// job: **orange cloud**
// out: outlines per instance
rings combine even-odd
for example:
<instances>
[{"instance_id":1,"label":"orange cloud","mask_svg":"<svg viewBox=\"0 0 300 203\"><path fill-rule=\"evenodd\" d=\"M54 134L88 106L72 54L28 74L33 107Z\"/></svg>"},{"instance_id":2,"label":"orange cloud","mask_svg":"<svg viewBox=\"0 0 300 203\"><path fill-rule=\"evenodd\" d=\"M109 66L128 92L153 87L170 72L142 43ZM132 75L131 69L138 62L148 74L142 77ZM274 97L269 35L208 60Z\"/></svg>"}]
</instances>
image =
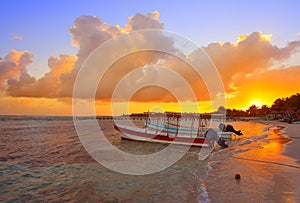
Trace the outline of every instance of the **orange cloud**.
<instances>
[{"instance_id":1,"label":"orange cloud","mask_svg":"<svg viewBox=\"0 0 300 203\"><path fill-rule=\"evenodd\" d=\"M11 79L7 81L8 86L7 91L8 96L20 97L43 97L54 98L59 96L58 93L62 86L61 80L60 78L62 74L65 74L71 71L77 58L74 56L69 56L64 54L57 58L51 56L48 61L48 65L50 69L50 72L46 73L43 77L37 80L29 75L25 69L21 72L19 78Z\"/></svg>"},{"instance_id":2,"label":"orange cloud","mask_svg":"<svg viewBox=\"0 0 300 203\"><path fill-rule=\"evenodd\" d=\"M177 96L181 101L186 100L194 100L188 89L190 87L194 92L197 100L209 100L208 93L205 84L202 79L188 63L176 57L162 52L152 51L146 51L144 52L139 52L130 54L120 59L113 64L105 74L99 84L97 95L97 99L110 100L114 91L117 91L115 100L120 101L124 101L127 95L131 95L132 87L141 87L137 96L132 97L132 101L141 102L178 102L172 94L177 93ZM118 90L115 89L120 81L121 83ZM167 91L162 89L167 87L172 87ZM82 92L87 92L83 88ZM182 78L178 77L179 74ZM159 64L156 62L160 61Z\"/></svg>"},{"instance_id":3,"label":"orange cloud","mask_svg":"<svg viewBox=\"0 0 300 203\"><path fill-rule=\"evenodd\" d=\"M129 18L129 22L126 22L125 29L121 29L119 25L113 26L107 24L103 22L100 18L96 17L88 16L81 16L75 19L74 26L69 29L69 31L73 38L72 44L79 46L79 50L77 54L77 60L73 69L71 73L63 74L61 78L63 82L62 88L60 92L60 96L65 97L71 97L72 95L73 87L76 76L83 63L86 59L95 49L108 40L117 35L125 32L132 31L145 28L150 29L154 29L163 28L163 24L158 21L159 16L158 12L154 12L146 15L138 14Z\"/></svg>"},{"instance_id":4,"label":"orange cloud","mask_svg":"<svg viewBox=\"0 0 300 203\"><path fill-rule=\"evenodd\" d=\"M125 31L117 26L114 27L102 22L100 18L88 16L79 16L74 22L74 26L71 28L69 30L73 38L73 43L78 44L80 47L77 56L78 58L73 69L71 73L63 74L61 78L63 82L62 88L60 92L60 96L65 97L71 97L76 76L83 63L86 59L92 52L94 50L106 41L110 39L115 36L124 32ZM141 29L163 29L163 24L158 21L159 13L155 11L155 12L144 15L138 13L134 16L130 17L128 22L126 23L125 28L126 31L133 31ZM131 63L134 67L134 63L140 63L134 59L132 60L124 60L124 64L119 67L118 71L114 72L115 75L112 78L111 83L113 84L116 77L117 79L119 74L131 70L129 69L125 70ZM156 43L162 46L170 47L170 49L174 49L172 40L171 40L166 37L162 36ZM146 38L142 36L138 39L141 41L126 41L124 46L134 46L138 43L146 43L150 44L154 41ZM113 85L108 85L108 89L105 92L101 97L97 96L97 98L108 99L106 95L111 94L111 88ZM112 28L116 28L113 33L110 31ZM114 52L119 52L115 48ZM120 46L120 50L124 48Z\"/></svg>"},{"instance_id":5,"label":"orange cloud","mask_svg":"<svg viewBox=\"0 0 300 203\"><path fill-rule=\"evenodd\" d=\"M45 97L49 98L60 97L71 97L75 78L82 64L94 49L113 37L124 32L118 25L114 26L109 25L103 22L100 18L92 16L81 16L74 20L74 26L68 29L73 38L72 44L80 47L76 57L63 54L58 58L51 56L48 61L48 65L51 70L38 80L27 73L27 65L32 62L33 55L26 52L18 52L13 50L6 56L4 61L0 63L1 67L0 79L2 94L17 97ZM156 10L155 12L144 15L140 14L133 15L124 27L130 27L130 31L147 28L152 29L163 29L163 24L158 21L159 14ZM160 42L161 46L166 46L173 49L173 42L165 37L163 37ZM141 37L142 43L147 41ZM150 41L146 43L152 43Z\"/></svg>"},{"instance_id":6,"label":"orange cloud","mask_svg":"<svg viewBox=\"0 0 300 203\"><path fill-rule=\"evenodd\" d=\"M250 75L257 72L263 71L267 71L272 67L273 63L276 63L288 58L295 52L300 45L300 41L296 41L289 43L286 47L280 48L270 43L271 34L265 35L259 32L255 32L249 35L240 35L239 39L237 44L232 44L228 42L223 44L217 43L212 43L205 47L204 49L212 59L218 69L223 80L224 85L228 93L235 91L237 87L233 85L233 81L234 77L241 75Z\"/></svg>"},{"instance_id":7,"label":"orange cloud","mask_svg":"<svg viewBox=\"0 0 300 203\"><path fill-rule=\"evenodd\" d=\"M27 69L27 64L28 65L32 62L33 54L27 51L19 52L15 50L11 50L8 54L8 55L4 57L4 59L0 60L0 92L5 90L7 87L7 81L12 80L17 80L23 73L27 72L26 67Z\"/></svg>"},{"instance_id":8,"label":"orange cloud","mask_svg":"<svg viewBox=\"0 0 300 203\"><path fill-rule=\"evenodd\" d=\"M272 35L273 34L263 34L260 32L257 33L260 35L259 38L261 41L270 42ZM250 36L246 34L240 34L238 37L238 39L235 44L236 45L237 45L241 42L245 40Z\"/></svg>"}]
</instances>

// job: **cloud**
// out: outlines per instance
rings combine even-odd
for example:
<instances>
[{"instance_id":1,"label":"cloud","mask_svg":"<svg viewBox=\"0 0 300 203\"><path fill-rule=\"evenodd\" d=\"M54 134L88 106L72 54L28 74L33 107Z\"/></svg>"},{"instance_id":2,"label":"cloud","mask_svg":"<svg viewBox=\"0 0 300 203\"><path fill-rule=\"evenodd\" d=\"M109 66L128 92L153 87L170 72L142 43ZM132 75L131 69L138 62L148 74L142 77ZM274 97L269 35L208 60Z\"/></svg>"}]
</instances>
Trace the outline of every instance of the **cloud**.
<instances>
[{"instance_id":1,"label":"cloud","mask_svg":"<svg viewBox=\"0 0 300 203\"><path fill-rule=\"evenodd\" d=\"M3 94L3 92L7 87L7 81L18 80L23 73L26 72L27 65L31 63L33 58L33 54L27 51L19 52L15 50L11 50L4 58L0 60L0 90Z\"/></svg>"},{"instance_id":2,"label":"cloud","mask_svg":"<svg viewBox=\"0 0 300 203\"><path fill-rule=\"evenodd\" d=\"M37 79L36 87L35 89L39 90L35 96L38 97L40 96L53 98L55 97L59 97L59 93L62 88L63 84L63 82L61 79L62 74L66 74L71 72L78 57L70 55L64 54L63 54L58 57L59 58L52 56L48 59L48 65L50 69L50 72L46 73L43 77L38 80Z\"/></svg>"},{"instance_id":3,"label":"cloud","mask_svg":"<svg viewBox=\"0 0 300 203\"><path fill-rule=\"evenodd\" d=\"M10 78L7 82L8 85L7 94L14 97L22 96L27 97L31 97L35 95L35 94L34 90L33 92L31 87L34 83L35 85L36 80L34 77L30 76L26 70L22 70L21 72L20 70L20 75L18 79Z\"/></svg>"},{"instance_id":4,"label":"cloud","mask_svg":"<svg viewBox=\"0 0 300 203\"><path fill-rule=\"evenodd\" d=\"M58 93L62 86L61 75L67 73L71 71L77 58L74 56L70 56L65 54L61 54L58 58L51 56L48 60L48 65L50 69L50 72L46 73L43 77L37 80L29 75L26 69L20 72L20 78L9 79L7 82L8 86L7 93L9 96L20 97L42 97L53 98L58 97Z\"/></svg>"},{"instance_id":5,"label":"cloud","mask_svg":"<svg viewBox=\"0 0 300 203\"><path fill-rule=\"evenodd\" d=\"M162 29L164 28L164 24L159 22L158 20L160 15L158 11L154 11L153 13L149 13L145 15L138 13L134 16L130 16L128 21L125 26L127 32L138 30L149 29Z\"/></svg>"},{"instance_id":6,"label":"cloud","mask_svg":"<svg viewBox=\"0 0 300 203\"><path fill-rule=\"evenodd\" d=\"M124 33L145 29L164 29L164 24L159 21L159 13L155 11L144 15L139 13L130 17L124 26L110 25L102 21L99 17L91 16L80 16L74 20L74 25L68 29L72 39L72 46L78 46L78 53L74 56L63 54L57 57L50 56L48 62L49 72L39 79L32 77L27 71L27 66L33 61L33 54L27 51L19 52L12 49L7 56L0 60L0 88L1 94L13 97L26 97L65 98L72 97L74 82L79 70L86 59L95 49L114 37ZM221 76L228 98L235 101L238 97L249 98L249 91L252 95L256 94L253 88L259 89L260 84L265 91L273 86L263 85L266 81L278 89L278 94L288 90L288 85L281 85L271 80L273 76L277 80L284 80L288 84L294 83L298 85L297 81L288 80L287 77L298 74L299 66L282 70L270 70L273 65L290 57L300 46L300 40L291 42L280 48L270 42L272 35L259 32L254 32L250 34L239 35L236 43L211 43L203 48L215 64ZM170 85L175 91L180 92L180 97L185 98L186 92L176 76L168 73L159 67L166 67L182 76L193 89L199 101L210 100L205 83L201 77L196 74L191 66L178 58L165 53L146 51L128 54L114 63L105 74L99 85L96 96L98 100L106 101L110 100L118 83L122 81L117 97L118 101L122 101L126 95L130 94L130 88L137 85L141 86L157 81L162 81L162 86ZM177 51L173 39L163 35L159 36L144 35L137 37L135 41L124 40L124 45L113 51L120 52L126 47L142 44L148 47L163 47L171 52ZM168 90L154 86L150 86L146 88L141 88L131 99L138 102L148 101L171 102L175 101L174 95ZM94 77L93 72L86 77L86 85ZM191 60L198 50L188 56ZM83 96L88 89L82 87ZM207 80L213 77L206 75Z\"/></svg>"},{"instance_id":7,"label":"cloud","mask_svg":"<svg viewBox=\"0 0 300 203\"><path fill-rule=\"evenodd\" d=\"M14 41L22 41L23 39L23 37L19 35L15 34L17 33L12 33L11 35L11 39Z\"/></svg>"},{"instance_id":8,"label":"cloud","mask_svg":"<svg viewBox=\"0 0 300 203\"><path fill-rule=\"evenodd\" d=\"M48 65L51 70L41 78L37 79L29 75L27 71L27 64L24 64L22 68L16 66L3 68L2 69L3 74L2 75L2 90L6 88L6 94L10 96L19 97L46 97L50 98L59 97L71 97L76 76L83 63L86 59L95 49L108 40L122 33L142 29L163 29L163 24L158 21L159 13L156 11L145 15L140 14L130 17L125 26L127 30L123 29L118 25L110 25L102 21L99 17L91 16L80 16L75 19L73 26L68 29L72 37L72 45L80 47L76 56L76 57L63 54L57 58L53 56L51 56L48 61ZM173 42L162 35L162 38L157 42L161 46L169 46L173 50ZM147 38L145 39L141 38L141 43L147 43L151 44L151 39ZM105 97L100 96L96 98L108 99ZM109 96L109 93L104 94ZM120 69L116 72L119 73ZM2 63L7 63L6 61Z\"/></svg>"},{"instance_id":9,"label":"cloud","mask_svg":"<svg viewBox=\"0 0 300 203\"><path fill-rule=\"evenodd\" d=\"M96 48L102 44L106 41L112 38L112 34L108 31L110 26L104 23L99 17L91 16L81 16L76 18L74 22L74 26L69 28L69 31L72 37L72 45L79 46L79 50L77 54L77 60L74 67L70 73L63 73L61 77L63 85L60 91L60 96L65 97L71 97L72 95L73 87L76 76L81 66L88 56Z\"/></svg>"},{"instance_id":10,"label":"cloud","mask_svg":"<svg viewBox=\"0 0 300 203\"><path fill-rule=\"evenodd\" d=\"M271 44L270 39L270 35L264 35L260 32L255 32L249 35L240 35L237 44L234 44L227 42L223 44L219 43L212 43L205 47L203 47L215 64L219 71L222 78L227 92L234 91L233 78L239 75L243 75L243 76L251 74L258 72L268 71L273 64L284 60L290 57L300 46L300 41L295 41L288 43L284 48L279 48L275 45Z\"/></svg>"},{"instance_id":11,"label":"cloud","mask_svg":"<svg viewBox=\"0 0 300 203\"><path fill-rule=\"evenodd\" d=\"M79 45L79 50L77 54L78 59L77 60L74 69L70 72L72 73L62 74L63 85L59 95L63 97L71 97L72 95L74 83L76 77L79 69L80 69L82 64L91 53L95 49L108 40L116 36L125 32L129 32L142 29L163 29L163 24L158 21L159 14L156 10L155 12L144 15L138 13L135 16L129 17L129 21L125 24L125 29L121 29L119 25L113 26L107 24L103 22L100 18L96 17L88 16L81 16L74 20L74 26L69 29L69 31L73 38L72 45ZM137 43L154 43L149 37L141 37L139 42L125 42L124 46L133 46ZM170 39L166 39L166 37L162 37L158 42L161 46L169 46L173 49L173 43ZM124 67L120 67L116 74L117 76L121 72ZM126 62L128 67L128 62L132 63L136 60ZM97 96L97 98L102 98L104 97ZM118 49L113 51L118 52ZM106 92L105 95L109 95Z\"/></svg>"},{"instance_id":12,"label":"cloud","mask_svg":"<svg viewBox=\"0 0 300 203\"><path fill-rule=\"evenodd\" d=\"M100 82L96 98L108 100L112 97L113 92L117 91L115 100L122 101L128 95L132 95L132 88L141 88L138 94L131 98L134 101L141 102L145 101L168 102L176 102L174 93L182 101L185 99L193 99L192 95L189 92L186 85L190 85L195 92L195 94L199 96L199 100L204 98L204 95L208 95L205 85L199 75L195 73L194 69L187 63L177 57L163 53L159 53L154 51L140 52L130 54L114 63L105 74ZM82 90L82 92L86 92L87 91ZM167 90L163 90L164 87Z\"/></svg>"}]
</instances>

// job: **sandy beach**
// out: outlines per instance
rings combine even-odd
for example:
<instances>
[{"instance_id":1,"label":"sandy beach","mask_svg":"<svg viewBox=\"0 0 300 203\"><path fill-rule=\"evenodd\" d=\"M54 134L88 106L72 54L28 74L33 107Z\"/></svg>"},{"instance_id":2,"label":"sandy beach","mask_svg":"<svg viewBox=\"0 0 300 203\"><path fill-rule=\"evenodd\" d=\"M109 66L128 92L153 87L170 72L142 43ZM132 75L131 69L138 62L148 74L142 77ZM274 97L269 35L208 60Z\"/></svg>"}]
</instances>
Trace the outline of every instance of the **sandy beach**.
<instances>
[{"instance_id":1,"label":"sandy beach","mask_svg":"<svg viewBox=\"0 0 300 203\"><path fill-rule=\"evenodd\" d=\"M292 158L292 160L282 159L282 166L274 164L274 168L276 168L275 172L273 173L274 177L275 184L273 188L273 192L270 196L274 195L274 200L279 199L277 200L282 200L285 202L300 202L300 180L299 176L300 168L300 124L290 124L285 122L273 121L262 122L271 125L275 127L275 131L280 135L287 136L283 140L286 138L291 140L283 143L283 148L280 153L284 156Z\"/></svg>"},{"instance_id":2,"label":"sandy beach","mask_svg":"<svg viewBox=\"0 0 300 203\"><path fill-rule=\"evenodd\" d=\"M300 181L299 174L300 170L300 125L298 124L291 124L279 122L275 123L279 126L283 126L286 127L282 130L285 135L292 139L292 141L286 144L282 153L282 154L286 156L291 157L295 160L298 165L294 164L299 167L298 169L292 170L289 174L289 171L281 176L283 179L294 179L293 183L290 187L294 188L295 195L296 199L286 199L290 202L299 202L300 200ZM282 189L278 186L278 190ZM281 181L283 180L279 180L279 182Z\"/></svg>"},{"instance_id":3,"label":"sandy beach","mask_svg":"<svg viewBox=\"0 0 300 203\"><path fill-rule=\"evenodd\" d=\"M292 142L291 142L287 144L283 153L284 155L292 157L297 160L297 163L300 164L300 125L298 124L287 124L285 129L284 135L285 133L288 137L292 138Z\"/></svg>"},{"instance_id":4,"label":"sandy beach","mask_svg":"<svg viewBox=\"0 0 300 203\"><path fill-rule=\"evenodd\" d=\"M282 153L283 155L291 157L296 160L297 163L300 164L300 124L289 124L285 122L273 121L264 121L259 123L268 124L269 124L279 128L280 130L281 128L281 133L285 135L289 138L291 138L291 142L285 144L284 149Z\"/></svg>"},{"instance_id":5,"label":"sandy beach","mask_svg":"<svg viewBox=\"0 0 300 203\"><path fill-rule=\"evenodd\" d=\"M244 136L232 139L231 148L232 157L224 160L224 152L216 153L214 157L213 169L210 175L207 184L207 189L209 196L211 202L286 202L300 202L300 179L299 175L300 169L299 159L300 149L299 140L300 124L290 124L274 121L251 120L247 122L234 122L230 123L238 129L243 129ZM240 174L242 179L235 181L235 174ZM253 129L247 127L247 123L253 123ZM222 183L218 181L220 177L223 177ZM254 129L259 129L262 133Z\"/></svg>"}]
</instances>

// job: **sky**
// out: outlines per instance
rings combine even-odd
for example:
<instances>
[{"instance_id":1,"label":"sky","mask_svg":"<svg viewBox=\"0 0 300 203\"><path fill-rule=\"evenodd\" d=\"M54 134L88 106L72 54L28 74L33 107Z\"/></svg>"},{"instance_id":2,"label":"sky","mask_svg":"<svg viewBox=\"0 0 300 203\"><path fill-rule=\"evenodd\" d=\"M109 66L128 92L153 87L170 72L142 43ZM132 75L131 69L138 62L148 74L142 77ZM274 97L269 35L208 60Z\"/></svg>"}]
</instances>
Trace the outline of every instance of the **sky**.
<instances>
[{"instance_id":1,"label":"sky","mask_svg":"<svg viewBox=\"0 0 300 203\"><path fill-rule=\"evenodd\" d=\"M79 69L90 53L104 42L121 34L143 29L158 29L173 32L195 43L205 51L214 63L223 82L227 108L245 109L253 104L258 105L266 104L270 106L276 98L289 96L300 91L299 73L300 69L300 3L296 1L195 1L140 1L112 1L81 0L63 1L54 0L36 1L32 0L24 1L19 0L15 1L2 0L0 10L0 97L0 114L67 115L72 115L72 88ZM120 106L124 106L131 112L139 112L156 109L169 110L178 110L178 105L172 92L152 87L139 90L131 98L130 102L120 99L120 104L113 107L109 100L113 91L109 87L121 79L120 72L126 74L129 69L124 68L124 64L117 64L113 71L108 74L109 79L103 82L102 91L104 95L96 96L95 108L98 114L111 114L112 110L119 114L124 113ZM202 112L211 110L211 104L205 89L199 87L204 82L199 78L191 79L188 68L182 70L171 64L174 58L160 55L160 59L168 61L164 65L179 71L194 89L199 107ZM132 66L141 67L147 63L152 65L158 56L152 56L149 52L133 57L139 57L145 60ZM149 75L143 75L145 81L157 74L161 76L161 72L155 68L142 70ZM166 40L164 45L171 51L174 45ZM77 103L83 104L91 102L90 97ZM131 78L137 77L141 73L132 73ZM129 59L124 59L123 63L128 63ZM149 98L149 93L157 95ZM195 111L192 106L189 111Z\"/></svg>"}]
</instances>

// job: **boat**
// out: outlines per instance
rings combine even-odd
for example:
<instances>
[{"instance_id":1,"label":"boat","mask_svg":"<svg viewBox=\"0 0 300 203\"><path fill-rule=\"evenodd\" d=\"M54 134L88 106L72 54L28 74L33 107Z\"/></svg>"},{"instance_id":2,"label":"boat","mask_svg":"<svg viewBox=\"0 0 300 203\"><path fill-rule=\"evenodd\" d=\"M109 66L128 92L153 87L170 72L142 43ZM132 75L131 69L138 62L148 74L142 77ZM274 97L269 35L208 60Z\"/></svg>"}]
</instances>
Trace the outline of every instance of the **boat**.
<instances>
[{"instance_id":1,"label":"boat","mask_svg":"<svg viewBox=\"0 0 300 203\"><path fill-rule=\"evenodd\" d=\"M207 139L203 136L198 136L194 134L193 135L189 135L185 133L171 131L167 130L163 130L159 131L157 129L145 128L141 128L123 125L119 124L115 124L114 127L119 133L122 139L125 139L137 141L150 142L158 143L173 144L184 145L202 147L213 147L215 143L211 140Z\"/></svg>"},{"instance_id":2,"label":"boat","mask_svg":"<svg viewBox=\"0 0 300 203\"><path fill-rule=\"evenodd\" d=\"M184 145L194 146L209 147L214 146L216 140L215 141L206 139L205 133L207 133L209 120L213 120L217 118L223 118L219 115L196 114L194 113L178 113L170 112L160 113L149 112L142 114L144 119L143 126L138 127L133 125L126 125L119 123L114 125L114 127L120 134L121 138L130 140L150 142L179 144ZM232 132L225 132L218 129L212 129L218 133L217 137L231 139Z\"/></svg>"},{"instance_id":3,"label":"boat","mask_svg":"<svg viewBox=\"0 0 300 203\"><path fill-rule=\"evenodd\" d=\"M195 128L182 127L172 123L166 124L160 125L162 124L157 124L150 122L146 122L145 125L146 127L154 129L163 130L167 130L174 133L177 132L181 134L194 135L198 135L204 136L204 134L207 130L206 126L202 126ZM219 137L226 139L231 139L233 133L220 130L221 129L213 129L218 133Z\"/></svg>"}]
</instances>

